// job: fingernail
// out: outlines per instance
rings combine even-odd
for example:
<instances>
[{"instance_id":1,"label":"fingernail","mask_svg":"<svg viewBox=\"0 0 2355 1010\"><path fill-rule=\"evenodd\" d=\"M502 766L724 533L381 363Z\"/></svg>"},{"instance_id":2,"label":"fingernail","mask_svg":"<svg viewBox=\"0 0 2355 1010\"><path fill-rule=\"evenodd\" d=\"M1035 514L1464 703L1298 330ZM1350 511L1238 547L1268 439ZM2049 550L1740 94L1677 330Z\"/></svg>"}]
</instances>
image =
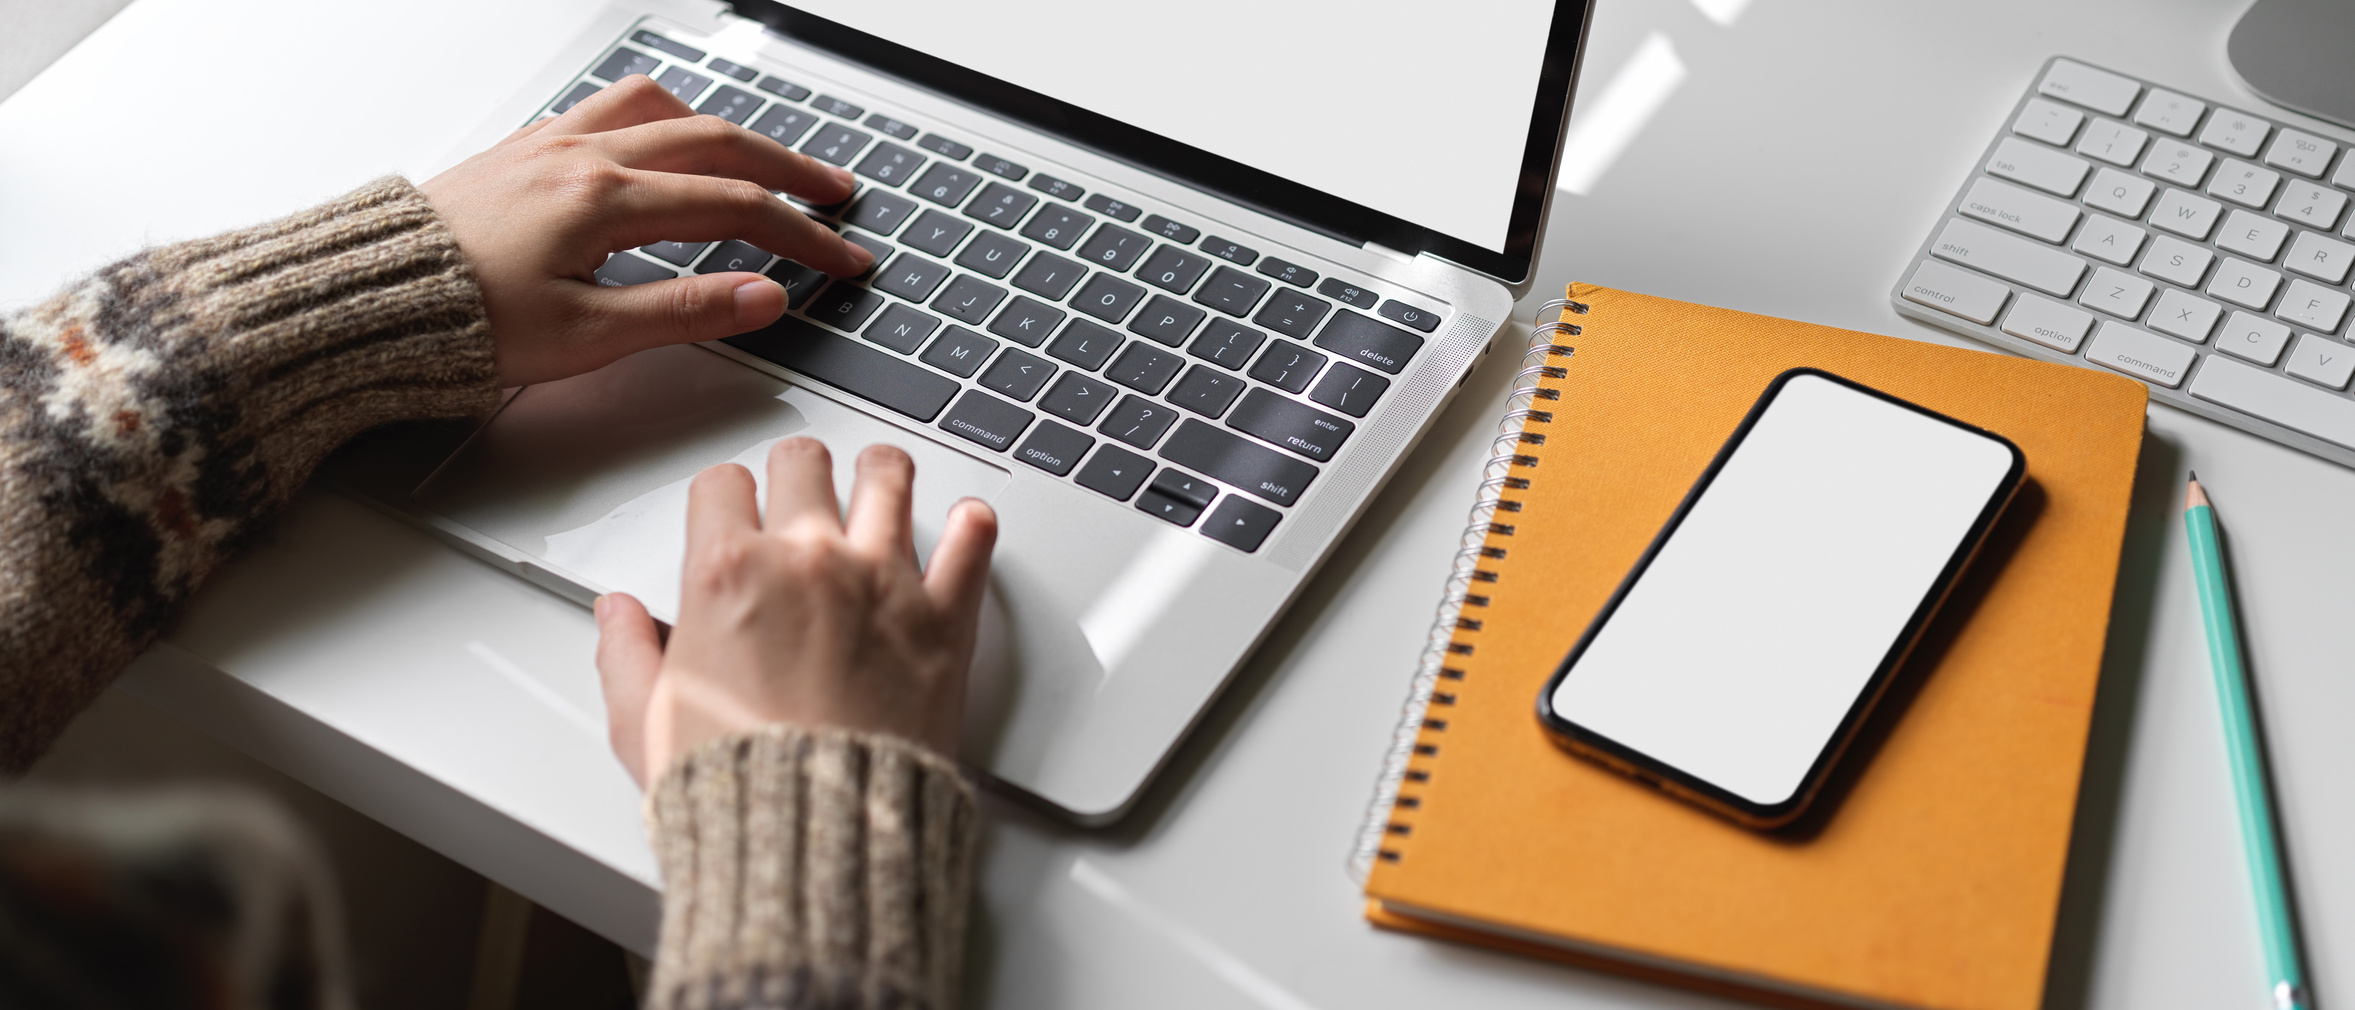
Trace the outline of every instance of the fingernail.
<instances>
[{"instance_id":1,"label":"fingernail","mask_svg":"<svg viewBox=\"0 0 2355 1010\"><path fill-rule=\"evenodd\" d=\"M837 166L830 166L834 177L846 187L855 187L856 183L855 177L849 169Z\"/></svg>"},{"instance_id":2,"label":"fingernail","mask_svg":"<svg viewBox=\"0 0 2355 1010\"><path fill-rule=\"evenodd\" d=\"M861 265L862 273L866 269L871 269L875 263L875 257L872 251L857 243L851 242L846 239L845 244L853 260Z\"/></svg>"},{"instance_id":3,"label":"fingernail","mask_svg":"<svg viewBox=\"0 0 2355 1010\"><path fill-rule=\"evenodd\" d=\"M609 605L609 595L600 595L595 598L593 605L593 615L600 623L605 619Z\"/></svg>"},{"instance_id":4,"label":"fingernail","mask_svg":"<svg viewBox=\"0 0 2355 1010\"><path fill-rule=\"evenodd\" d=\"M776 320L785 310L785 297L783 289L774 281L763 278L738 285L733 292L735 323L739 328L748 329L764 326Z\"/></svg>"}]
</instances>

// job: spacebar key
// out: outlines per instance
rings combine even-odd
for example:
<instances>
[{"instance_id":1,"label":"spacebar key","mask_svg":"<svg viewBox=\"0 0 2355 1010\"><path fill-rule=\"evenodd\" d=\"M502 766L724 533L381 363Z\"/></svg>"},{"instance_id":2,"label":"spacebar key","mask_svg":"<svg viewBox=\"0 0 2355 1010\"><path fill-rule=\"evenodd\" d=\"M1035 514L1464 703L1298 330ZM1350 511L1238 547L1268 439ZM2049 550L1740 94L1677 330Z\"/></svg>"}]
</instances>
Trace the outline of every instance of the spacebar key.
<instances>
[{"instance_id":1,"label":"spacebar key","mask_svg":"<svg viewBox=\"0 0 2355 1010\"><path fill-rule=\"evenodd\" d=\"M1269 501L1286 506L1293 504L1317 474L1316 466L1278 453L1201 421L1188 418L1161 448L1160 455L1168 461L1240 488Z\"/></svg>"},{"instance_id":2,"label":"spacebar key","mask_svg":"<svg viewBox=\"0 0 2355 1010\"><path fill-rule=\"evenodd\" d=\"M727 338L723 342L771 362L924 422L938 415L960 388L954 380L823 330L803 320L788 316L760 331Z\"/></svg>"},{"instance_id":3,"label":"spacebar key","mask_svg":"<svg viewBox=\"0 0 2355 1010\"><path fill-rule=\"evenodd\" d=\"M2256 368L2210 354L2188 389L2194 397L2214 402L2343 446L2355 448L2355 402Z\"/></svg>"}]
</instances>

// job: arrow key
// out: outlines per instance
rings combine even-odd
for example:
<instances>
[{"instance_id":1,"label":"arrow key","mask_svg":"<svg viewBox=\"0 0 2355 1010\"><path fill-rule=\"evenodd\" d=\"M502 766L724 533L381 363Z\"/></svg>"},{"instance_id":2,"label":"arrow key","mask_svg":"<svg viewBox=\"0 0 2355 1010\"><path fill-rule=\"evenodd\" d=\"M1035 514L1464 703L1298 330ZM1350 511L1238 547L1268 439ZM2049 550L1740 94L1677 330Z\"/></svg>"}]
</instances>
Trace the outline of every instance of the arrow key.
<instances>
[{"instance_id":1,"label":"arrow key","mask_svg":"<svg viewBox=\"0 0 2355 1010\"><path fill-rule=\"evenodd\" d=\"M1256 551L1279 520L1281 514L1235 495L1228 495L1203 525L1203 534L1248 553Z\"/></svg>"},{"instance_id":2,"label":"arrow key","mask_svg":"<svg viewBox=\"0 0 2355 1010\"><path fill-rule=\"evenodd\" d=\"M1080 471L1075 479L1083 486L1123 501L1134 495L1153 470L1153 463L1147 458L1111 445L1104 445Z\"/></svg>"},{"instance_id":3,"label":"arrow key","mask_svg":"<svg viewBox=\"0 0 2355 1010\"><path fill-rule=\"evenodd\" d=\"M1181 527L1191 526L1201 513L1200 506L1166 495L1155 489L1148 489L1138 500L1136 508Z\"/></svg>"}]
</instances>

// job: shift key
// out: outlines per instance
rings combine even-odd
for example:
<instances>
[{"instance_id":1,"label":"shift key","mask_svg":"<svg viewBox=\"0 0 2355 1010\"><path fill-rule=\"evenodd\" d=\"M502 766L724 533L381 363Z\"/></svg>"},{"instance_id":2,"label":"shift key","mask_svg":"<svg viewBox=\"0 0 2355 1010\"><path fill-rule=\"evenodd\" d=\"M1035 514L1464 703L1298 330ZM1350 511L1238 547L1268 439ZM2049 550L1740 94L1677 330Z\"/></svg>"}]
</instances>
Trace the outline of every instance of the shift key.
<instances>
[{"instance_id":1,"label":"shift key","mask_svg":"<svg viewBox=\"0 0 2355 1010\"><path fill-rule=\"evenodd\" d=\"M1317 474L1317 467L1196 419L1186 419L1161 447L1160 455L1169 462L1242 489L1258 497L1286 507L1294 503Z\"/></svg>"},{"instance_id":2,"label":"shift key","mask_svg":"<svg viewBox=\"0 0 2355 1010\"><path fill-rule=\"evenodd\" d=\"M1970 221L1949 219L1931 249L1938 258L1964 265L2062 297L2071 294L2086 267L2082 260L2049 247Z\"/></svg>"}]
</instances>

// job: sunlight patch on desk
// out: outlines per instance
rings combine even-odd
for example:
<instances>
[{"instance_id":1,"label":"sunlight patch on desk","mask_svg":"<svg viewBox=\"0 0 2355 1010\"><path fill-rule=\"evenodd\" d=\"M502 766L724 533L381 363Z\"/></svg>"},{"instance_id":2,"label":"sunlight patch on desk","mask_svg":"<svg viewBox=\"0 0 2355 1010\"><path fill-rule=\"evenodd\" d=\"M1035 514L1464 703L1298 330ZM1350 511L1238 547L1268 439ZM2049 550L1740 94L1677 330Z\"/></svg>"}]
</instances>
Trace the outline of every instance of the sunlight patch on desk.
<instances>
[{"instance_id":1,"label":"sunlight patch on desk","mask_svg":"<svg viewBox=\"0 0 2355 1010\"><path fill-rule=\"evenodd\" d=\"M1144 636L1157 626L1210 560L1214 549L1204 539L1173 529L1158 530L1079 620L1079 627L1093 649L1104 672L1101 689Z\"/></svg>"},{"instance_id":2,"label":"sunlight patch on desk","mask_svg":"<svg viewBox=\"0 0 2355 1010\"><path fill-rule=\"evenodd\" d=\"M600 720L581 710L511 660L480 640L469 640L466 651L559 716L600 741L606 737L607 730Z\"/></svg>"},{"instance_id":3,"label":"sunlight patch on desk","mask_svg":"<svg viewBox=\"0 0 2355 1010\"><path fill-rule=\"evenodd\" d=\"M1574 115L1565 139L1557 189L1571 195L1586 196L1687 77L1687 70L1664 33L1652 32L1609 82L1592 105ZM1742 0L1713 0L1721 5Z\"/></svg>"},{"instance_id":4,"label":"sunlight patch on desk","mask_svg":"<svg viewBox=\"0 0 2355 1010\"><path fill-rule=\"evenodd\" d=\"M1692 0L1693 4L1702 14L1721 27L1731 27L1753 0Z\"/></svg>"},{"instance_id":5,"label":"sunlight patch on desk","mask_svg":"<svg viewBox=\"0 0 2355 1010\"><path fill-rule=\"evenodd\" d=\"M1202 962L1208 969L1268 1010L1311 1010L1315 1008L1210 939L1144 903L1123 886L1082 858L1073 860L1069 874L1072 881L1102 901L1119 910Z\"/></svg>"}]
</instances>

